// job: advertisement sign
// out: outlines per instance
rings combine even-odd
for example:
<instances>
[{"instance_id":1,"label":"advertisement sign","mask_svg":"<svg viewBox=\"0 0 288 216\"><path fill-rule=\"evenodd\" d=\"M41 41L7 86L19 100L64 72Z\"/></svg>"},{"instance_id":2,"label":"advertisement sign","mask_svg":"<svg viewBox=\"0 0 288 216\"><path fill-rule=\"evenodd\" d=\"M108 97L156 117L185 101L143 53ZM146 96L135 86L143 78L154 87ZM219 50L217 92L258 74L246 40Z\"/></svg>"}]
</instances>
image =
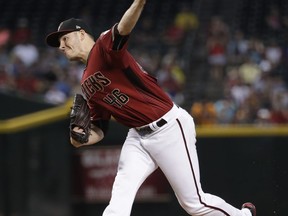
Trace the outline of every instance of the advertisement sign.
<instances>
[{"instance_id":1,"label":"advertisement sign","mask_svg":"<svg viewBox=\"0 0 288 216\"><path fill-rule=\"evenodd\" d=\"M76 199L88 202L106 202L110 200L113 182L116 175L119 157L121 150L119 146L111 146L109 147L101 147L83 150L76 152L73 159L73 194ZM152 175L148 177L139 190L136 197L136 202L163 202L171 200L171 191L170 186L163 174L158 168Z\"/></svg>"}]
</instances>

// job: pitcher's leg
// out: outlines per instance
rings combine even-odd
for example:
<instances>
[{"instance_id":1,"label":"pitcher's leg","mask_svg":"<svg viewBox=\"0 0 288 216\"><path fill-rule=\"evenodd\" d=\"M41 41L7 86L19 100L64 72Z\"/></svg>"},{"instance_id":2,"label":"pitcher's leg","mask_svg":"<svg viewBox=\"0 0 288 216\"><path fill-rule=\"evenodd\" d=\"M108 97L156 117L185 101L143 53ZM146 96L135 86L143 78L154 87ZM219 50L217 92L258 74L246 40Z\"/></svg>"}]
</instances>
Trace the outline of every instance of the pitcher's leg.
<instances>
[{"instance_id":1,"label":"pitcher's leg","mask_svg":"<svg viewBox=\"0 0 288 216\"><path fill-rule=\"evenodd\" d=\"M144 181L157 167L153 161L147 153L141 146L139 140L135 137L132 136L127 138L122 148L119 163L117 174L114 182L112 192L112 196L110 201L103 214L103 216L129 216L131 212L132 205L136 194L139 188Z\"/></svg>"},{"instance_id":2,"label":"pitcher's leg","mask_svg":"<svg viewBox=\"0 0 288 216\"><path fill-rule=\"evenodd\" d=\"M152 155L170 183L182 207L186 210L188 214L195 216L200 216L204 215L211 216L224 216L222 215L231 216L249 216L251 215L247 209L243 210L238 209L232 206L219 197L209 194L203 192L201 187L198 160L195 142L196 142L195 135L195 126L189 114L183 113L178 118L175 123L161 131L163 140L165 140L165 143L157 143L163 150L161 151L153 149L151 152L157 152L157 157L152 154ZM148 147L155 148L156 144L154 143L154 147L151 143Z\"/></svg>"}]
</instances>

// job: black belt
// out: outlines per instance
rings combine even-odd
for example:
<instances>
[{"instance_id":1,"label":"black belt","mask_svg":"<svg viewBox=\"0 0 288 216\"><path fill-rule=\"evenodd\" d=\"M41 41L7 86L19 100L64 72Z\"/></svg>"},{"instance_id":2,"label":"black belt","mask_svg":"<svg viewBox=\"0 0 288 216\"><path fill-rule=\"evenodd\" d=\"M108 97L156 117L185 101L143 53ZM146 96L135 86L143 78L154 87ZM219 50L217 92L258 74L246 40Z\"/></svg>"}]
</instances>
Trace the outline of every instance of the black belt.
<instances>
[{"instance_id":1,"label":"black belt","mask_svg":"<svg viewBox=\"0 0 288 216\"><path fill-rule=\"evenodd\" d=\"M152 133L152 132L156 130L154 130L148 125L140 128L136 128L136 131L142 136ZM160 119L160 120L156 122L156 124L159 128L166 124L168 122L164 119Z\"/></svg>"}]
</instances>

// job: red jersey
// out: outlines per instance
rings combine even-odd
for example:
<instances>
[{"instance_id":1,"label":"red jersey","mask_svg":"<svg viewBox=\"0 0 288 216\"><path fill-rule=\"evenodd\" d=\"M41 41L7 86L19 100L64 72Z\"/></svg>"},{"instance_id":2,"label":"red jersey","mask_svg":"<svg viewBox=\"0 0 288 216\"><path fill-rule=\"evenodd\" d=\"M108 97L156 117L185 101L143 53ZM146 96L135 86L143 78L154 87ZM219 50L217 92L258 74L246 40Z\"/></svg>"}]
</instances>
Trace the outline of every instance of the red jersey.
<instances>
[{"instance_id":1,"label":"red jersey","mask_svg":"<svg viewBox=\"0 0 288 216\"><path fill-rule=\"evenodd\" d=\"M82 91L86 98L91 111L91 116L93 121L102 120L109 120L112 116L119 122L129 127L139 127L150 123L158 119L171 109L173 104L170 98L159 86L156 79L143 70L127 50L127 40L123 43L124 38L115 32L118 25L116 25L109 30L101 34L90 52L86 67L81 82ZM116 42L115 36L118 37Z\"/></svg>"}]
</instances>

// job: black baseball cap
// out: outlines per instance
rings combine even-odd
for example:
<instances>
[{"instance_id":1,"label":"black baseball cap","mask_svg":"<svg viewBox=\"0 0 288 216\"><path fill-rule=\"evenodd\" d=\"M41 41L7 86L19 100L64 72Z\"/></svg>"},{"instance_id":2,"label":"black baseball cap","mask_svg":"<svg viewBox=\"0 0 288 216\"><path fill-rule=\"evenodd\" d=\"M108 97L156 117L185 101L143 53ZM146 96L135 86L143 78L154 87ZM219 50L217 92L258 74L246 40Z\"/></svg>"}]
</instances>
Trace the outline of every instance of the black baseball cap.
<instances>
[{"instance_id":1,"label":"black baseball cap","mask_svg":"<svg viewBox=\"0 0 288 216\"><path fill-rule=\"evenodd\" d=\"M60 23L60 24L57 31L55 32L50 33L46 38L46 43L50 46L55 47L59 47L60 45L59 39L61 36L74 31L78 31L82 29L87 33L93 37L93 33L90 28L84 21L80 19L71 18L69 19L64 21Z\"/></svg>"}]
</instances>

